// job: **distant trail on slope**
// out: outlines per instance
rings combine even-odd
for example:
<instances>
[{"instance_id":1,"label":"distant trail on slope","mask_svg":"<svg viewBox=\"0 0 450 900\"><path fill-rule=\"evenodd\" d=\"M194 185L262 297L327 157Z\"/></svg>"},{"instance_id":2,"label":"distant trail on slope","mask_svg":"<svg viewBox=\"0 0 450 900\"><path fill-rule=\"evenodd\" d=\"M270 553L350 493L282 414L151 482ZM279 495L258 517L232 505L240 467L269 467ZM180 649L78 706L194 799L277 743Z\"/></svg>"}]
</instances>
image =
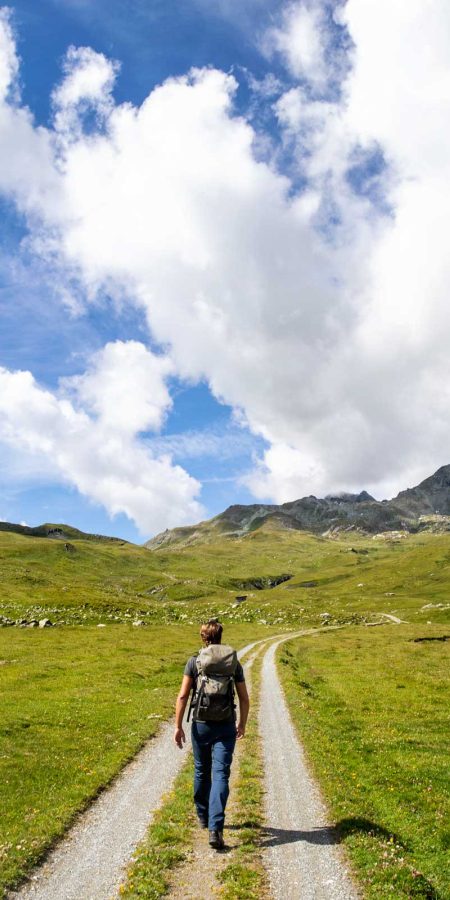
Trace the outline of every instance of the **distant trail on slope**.
<instances>
[{"instance_id":1,"label":"distant trail on slope","mask_svg":"<svg viewBox=\"0 0 450 900\"><path fill-rule=\"evenodd\" d=\"M268 868L273 900L342 900L356 900L360 895L351 880L336 843L336 837L327 820L326 810L320 796L318 788L306 767L304 754L295 732L277 674L274 656L281 639L267 649L263 662L260 713L260 727L263 745L266 795L266 835L263 842L265 862Z\"/></svg>"},{"instance_id":2,"label":"distant trail on slope","mask_svg":"<svg viewBox=\"0 0 450 900\"><path fill-rule=\"evenodd\" d=\"M380 616L388 619L392 621L393 623L398 624L410 624L404 620L402 620L396 616L391 614L383 613L379 613Z\"/></svg>"},{"instance_id":3,"label":"distant trail on slope","mask_svg":"<svg viewBox=\"0 0 450 900\"><path fill-rule=\"evenodd\" d=\"M164 724L156 737L148 742L135 758L122 772L112 786L103 792L80 817L43 863L31 873L30 878L19 890L7 894L8 900L109 900L117 894L124 875L124 867L128 864L137 845L145 836L152 812L160 804L162 796L170 789L175 777L186 759L186 755L175 746L173 739L174 723L170 721ZM263 641L257 641L243 648L238 654L240 658ZM186 729L187 746L190 746L190 730Z\"/></svg>"}]
</instances>

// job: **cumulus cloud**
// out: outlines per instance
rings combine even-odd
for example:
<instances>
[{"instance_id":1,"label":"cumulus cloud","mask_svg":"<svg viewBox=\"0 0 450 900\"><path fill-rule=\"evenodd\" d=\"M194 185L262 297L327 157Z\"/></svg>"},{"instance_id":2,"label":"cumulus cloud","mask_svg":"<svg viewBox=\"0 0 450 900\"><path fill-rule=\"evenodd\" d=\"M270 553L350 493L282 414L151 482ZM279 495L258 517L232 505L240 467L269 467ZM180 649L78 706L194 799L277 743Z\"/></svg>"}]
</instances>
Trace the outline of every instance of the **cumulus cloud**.
<instances>
[{"instance_id":1,"label":"cumulus cloud","mask_svg":"<svg viewBox=\"0 0 450 900\"><path fill-rule=\"evenodd\" d=\"M92 356L87 369L83 374L64 379L61 383L69 394L74 394L81 407L94 413L102 427L113 433L131 435L146 431L159 431L172 404L166 380L174 371L173 361L167 356L159 356L152 353L141 343L134 341L123 342L117 341L106 345L103 349Z\"/></svg>"},{"instance_id":2,"label":"cumulus cloud","mask_svg":"<svg viewBox=\"0 0 450 900\"><path fill-rule=\"evenodd\" d=\"M298 78L304 78L315 85L321 87L326 83L328 75L325 57L325 42L327 31L325 21L325 6L317 2L309 3L291 3L284 10L282 27L275 27L268 29L264 37L263 46L269 55L277 51L282 55L291 74Z\"/></svg>"},{"instance_id":3,"label":"cumulus cloud","mask_svg":"<svg viewBox=\"0 0 450 900\"><path fill-rule=\"evenodd\" d=\"M270 57L277 55L281 57L289 73L294 79L304 82L310 95L321 95L337 89L350 64L348 54L350 43L348 32L345 32L339 7L337 6L333 17L329 5L322 0L303 0L299 3L294 1L283 6L280 24L268 28L261 39L261 50Z\"/></svg>"},{"instance_id":4,"label":"cumulus cloud","mask_svg":"<svg viewBox=\"0 0 450 900\"><path fill-rule=\"evenodd\" d=\"M90 108L94 109L98 120L104 120L113 107L113 100L111 94L119 67L119 63L108 60L103 54L97 53L90 48L76 48L72 46L67 52L64 62L64 77L61 83L53 92L52 99L55 111L54 122L55 130L67 136L71 134L73 138L79 134L81 118Z\"/></svg>"},{"instance_id":5,"label":"cumulus cloud","mask_svg":"<svg viewBox=\"0 0 450 900\"><path fill-rule=\"evenodd\" d=\"M197 521L204 511L196 499L201 486L179 466L173 465L169 453L153 454L140 433L159 427L171 402L164 382L171 370L171 361L156 356L138 342L116 342L108 345L94 356L84 374L64 381L58 396L38 385L30 372L12 372L0 368L0 431L2 440L28 457L29 462L35 459L38 472L43 460L54 476L75 487L84 495L105 507L112 516L122 512L134 520L143 533L150 534L166 526Z\"/></svg>"},{"instance_id":6,"label":"cumulus cloud","mask_svg":"<svg viewBox=\"0 0 450 900\"><path fill-rule=\"evenodd\" d=\"M155 88L140 107L112 102L117 67L92 50L71 50L61 86L55 89L56 128L36 128L30 113L7 93L18 72L7 22L3 17L0 71L1 190L13 198L28 221L33 250L47 260L90 301L106 291L114 302L133 303L145 312L153 339L168 349L167 370L149 368L149 378L165 378L169 371L189 380L206 379L214 395L239 410L248 427L271 445L246 478L256 496L277 500L293 499L300 494L366 488L377 497L412 482L447 460L450 437L448 352L450 265L446 237L450 208L448 145L450 7L440 0L432 8L400 0L348 0L332 25L324 4L308 2L287 5L282 21L266 35L267 46L281 54L292 83L275 105L282 142L292 161L284 173L255 155L257 136L249 121L235 113L236 78L213 69L190 71ZM78 401L51 397L28 379L27 389L54 412L58 436L74 427L96 433L100 428L138 454L146 452L131 434L141 420L156 428L169 402L161 384L154 410L149 400L123 420L126 433L115 433L113 393L99 400L94 371L77 381ZM136 493L130 464L120 490L120 509ZM194 485L185 473L173 477L186 485L185 506L193 514ZM99 499L85 459L80 489ZM340 28L345 40L338 41L333 28Z\"/></svg>"}]
</instances>

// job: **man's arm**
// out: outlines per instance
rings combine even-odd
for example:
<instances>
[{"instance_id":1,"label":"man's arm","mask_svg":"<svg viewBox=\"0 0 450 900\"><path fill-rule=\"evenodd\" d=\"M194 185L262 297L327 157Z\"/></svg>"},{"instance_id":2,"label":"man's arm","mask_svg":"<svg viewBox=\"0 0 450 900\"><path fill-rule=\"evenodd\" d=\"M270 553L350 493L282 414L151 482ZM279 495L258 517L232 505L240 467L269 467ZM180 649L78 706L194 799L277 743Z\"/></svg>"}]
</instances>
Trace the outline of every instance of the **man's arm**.
<instances>
[{"instance_id":1,"label":"man's arm","mask_svg":"<svg viewBox=\"0 0 450 900\"><path fill-rule=\"evenodd\" d=\"M241 682L236 682L236 689L239 700L239 720L236 727L237 735L238 740L244 736L246 727L250 704L248 693L245 681Z\"/></svg>"},{"instance_id":2,"label":"man's arm","mask_svg":"<svg viewBox=\"0 0 450 900\"><path fill-rule=\"evenodd\" d=\"M193 679L185 675L183 678L179 694L177 698L176 705L175 726L174 741L181 750L186 740L184 731L182 725L184 713L189 697L189 695L194 683Z\"/></svg>"}]
</instances>

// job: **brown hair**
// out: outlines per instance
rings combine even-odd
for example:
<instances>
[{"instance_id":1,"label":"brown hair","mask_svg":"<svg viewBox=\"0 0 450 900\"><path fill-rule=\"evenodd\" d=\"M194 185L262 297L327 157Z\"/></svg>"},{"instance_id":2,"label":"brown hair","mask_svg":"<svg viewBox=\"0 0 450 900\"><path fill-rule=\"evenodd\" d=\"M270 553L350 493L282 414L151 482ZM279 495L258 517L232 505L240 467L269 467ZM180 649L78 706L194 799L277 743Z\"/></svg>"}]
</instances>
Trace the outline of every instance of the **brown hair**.
<instances>
[{"instance_id":1,"label":"brown hair","mask_svg":"<svg viewBox=\"0 0 450 900\"><path fill-rule=\"evenodd\" d=\"M222 624L216 619L212 619L207 622L202 624L200 631L200 635L204 644L220 644L222 636L223 628Z\"/></svg>"}]
</instances>

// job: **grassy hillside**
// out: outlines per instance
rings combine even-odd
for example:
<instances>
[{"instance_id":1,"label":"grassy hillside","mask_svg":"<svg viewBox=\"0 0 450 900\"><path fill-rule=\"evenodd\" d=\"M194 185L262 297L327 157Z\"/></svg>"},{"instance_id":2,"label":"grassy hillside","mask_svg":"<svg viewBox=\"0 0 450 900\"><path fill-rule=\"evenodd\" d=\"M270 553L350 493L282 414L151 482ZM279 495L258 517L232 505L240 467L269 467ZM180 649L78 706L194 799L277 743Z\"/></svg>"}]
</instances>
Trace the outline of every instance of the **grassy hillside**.
<instances>
[{"instance_id":1,"label":"grassy hillside","mask_svg":"<svg viewBox=\"0 0 450 900\"><path fill-rule=\"evenodd\" d=\"M44 523L43 525L35 527L0 521L0 531L16 533L30 537L41 537L66 541L81 539L89 541L113 542L124 543L123 539L115 537L101 535L83 532L71 526L64 524L60 524Z\"/></svg>"},{"instance_id":2,"label":"grassy hillside","mask_svg":"<svg viewBox=\"0 0 450 900\"><path fill-rule=\"evenodd\" d=\"M74 550L66 551L64 542L7 533L0 533L0 613L11 620L49 617L53 622L112 624L138 618L150 623L195 622L205 616L218 613L227 621L257 622L282 628L322 622L326 612L330 621L377 621L380 612L415 621L450 622L449 576L450 572L450 536L446 534L396 534L371 537L348 535L326 538L306 533L259 529L237 541L224 540L192 548L152 551L128 543L73 541ZM293 578L270 590L263 582L288 574ZM236 594L248 594L248 600L238 608L234 606Z\"/></svg>"}]
</instances>

